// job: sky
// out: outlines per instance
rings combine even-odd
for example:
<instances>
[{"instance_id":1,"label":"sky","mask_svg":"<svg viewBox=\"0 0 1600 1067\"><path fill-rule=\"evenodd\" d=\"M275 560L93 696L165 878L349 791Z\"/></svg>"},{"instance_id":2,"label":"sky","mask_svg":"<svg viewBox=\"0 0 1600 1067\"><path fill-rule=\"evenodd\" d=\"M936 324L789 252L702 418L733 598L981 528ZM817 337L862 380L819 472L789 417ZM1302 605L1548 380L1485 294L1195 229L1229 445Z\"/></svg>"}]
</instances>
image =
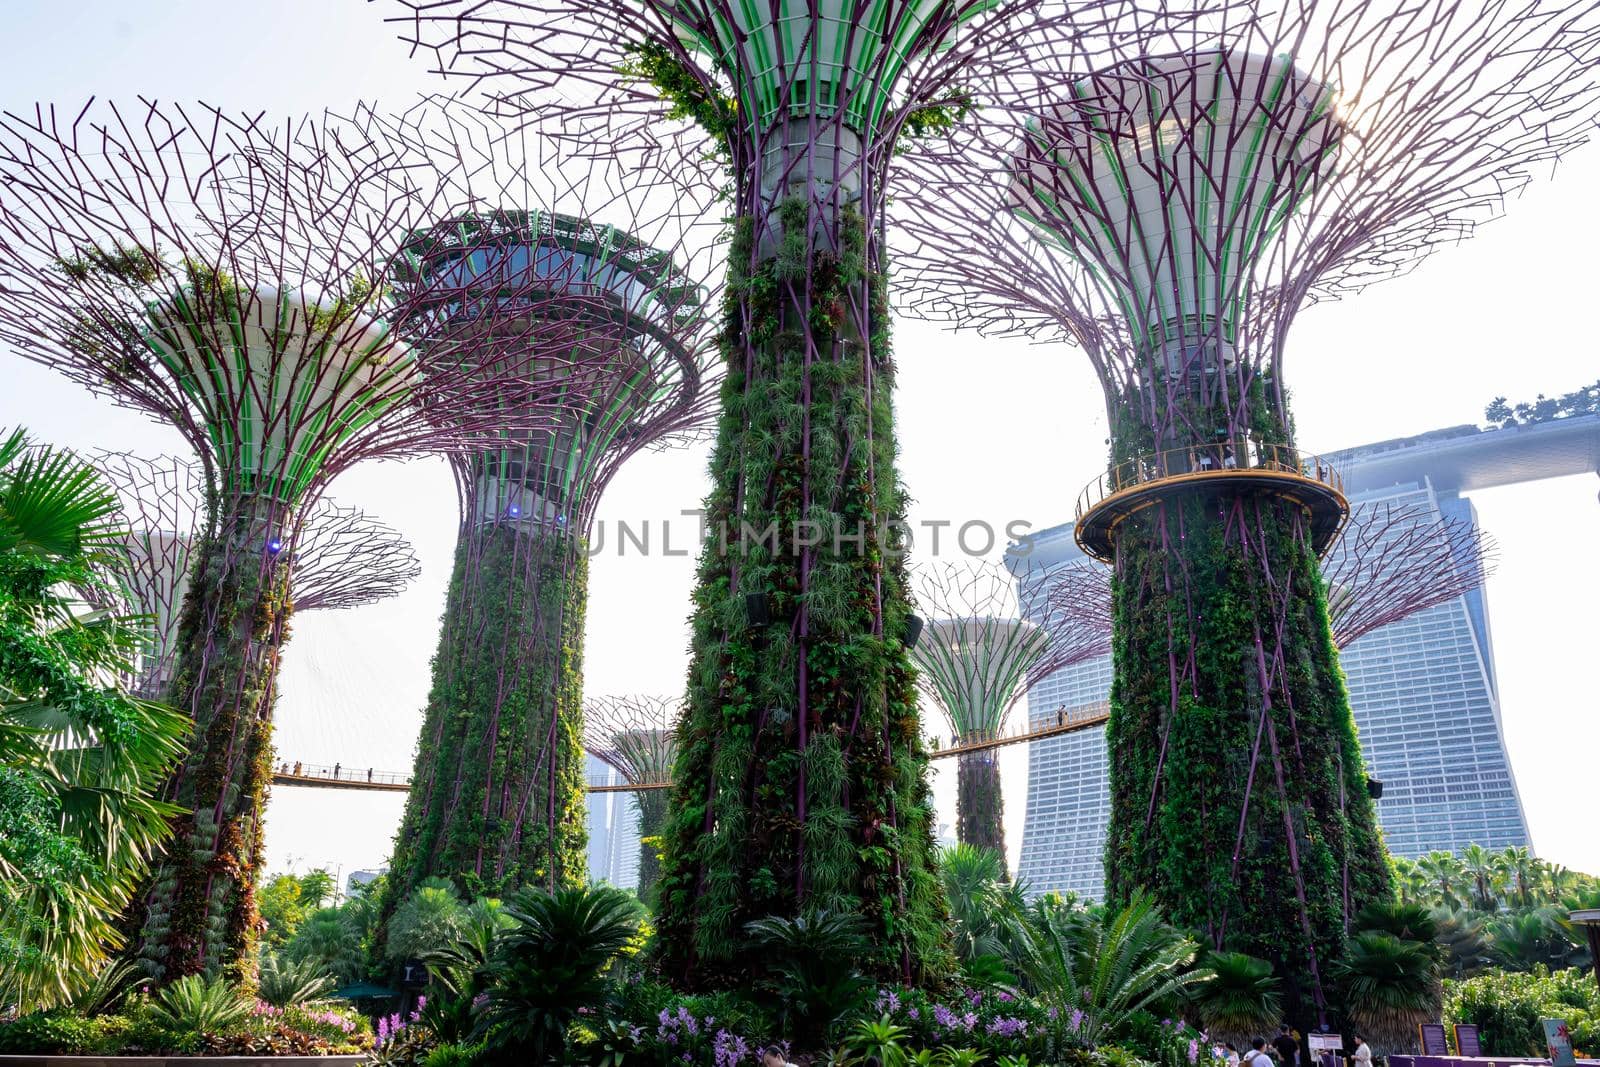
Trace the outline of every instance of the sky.
<instances>
[{"instance_id":1,"label":"sky","mask_svg":"<svg viewBox=\"0 0 1600 1067\"><path fill-rule=\"evenodd\" d=\"M1285 364L1302 448L1318 452L1479 420L1488 400L1567 392L1600 376L1600 343L1592 330L1600 150L1589 147L1539 182L1469 242L1444 250L1408 276L1299 316ZM441 85L382 22L399 4L328 0L219 3L214 0L10 0L0 108L17 113L43 103L75 111L90 97L194 102L284 116L371 99L398 108ZM1600 833L1595 832L1592 768L1600 743L1600 697L1593 670L1600 599L1600 478L1587 474L1471 494L1484 526L1500 543L1500 562L1488 588L1506 738L1537 852L1568 867L1600 873ZM895 331L901 473L913 499L911 521L1026 523L1041 529L1069 521L1077 492L1103 468L1106 429L1099 389L1082 354L1070 348L990 341L905 321ZM456 529L454 489L442 460L362 464L334 481L329 495L397 526L417 548L424 573L400 598L346 612L302 614L284 655L275 736L281 759L408 771L424 701ZM706 486L706 446L635 457L613 480L598 512L605 547L592 561L584 672L586 693L676 693L685 679L693 557L662 553L662 523L670 523L673 552L687 546ZM350 871L383 863L401 814L401 795L278 788L266 813L268 869ZM177 453L185 447L173 430L87 393L53 372L0 350L0 427L24 425L39 439L70 447ZM1025 747L1013 746L1002 755L1011 859L1021 839L1027 769ZM617 552L617 524L652 529L651 553ZM954 773L941 761L934 782L943 822L954 823Z\"/></svg>"}]
</instances>

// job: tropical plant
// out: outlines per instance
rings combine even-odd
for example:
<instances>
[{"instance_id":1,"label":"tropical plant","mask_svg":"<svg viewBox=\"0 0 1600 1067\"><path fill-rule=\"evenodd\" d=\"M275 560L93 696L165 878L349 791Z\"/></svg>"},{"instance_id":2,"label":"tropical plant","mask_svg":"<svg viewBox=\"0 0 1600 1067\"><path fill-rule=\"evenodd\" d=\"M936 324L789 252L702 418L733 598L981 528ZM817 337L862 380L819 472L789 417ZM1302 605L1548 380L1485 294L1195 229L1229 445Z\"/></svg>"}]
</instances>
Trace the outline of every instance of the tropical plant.
<instances>
[{"instance_id":1,"label":"tropical plant","mask_svg":"<svg viewBox=\"0 0 1600 1067\"><path fill-rule=\"evenodd\" d=\"M951 914L953 942L959 960L966 962L985 956L1009 958L1025 936L1026 914L1026 887L1008 879L1003 857L994 850L959 842L940 851L939 872Z\"/></svg>"},{"instance_id":2,"label":"tropical plant","mask_svg":"<svg viewBox=\"0 0 1600 1067\"><path fill-rule=\"evenodd\" d=\"M1438 935L1438 923L1432 911L1422 904L1397 902L1369 904L1356 915L1355 924L1357 931L1370 931L1388 933L1403 940L1411 940L1432 944Z\"/></svg>"},{"instance_id":3,"label":"tropical plant","mask_svg":"<svg viewBox=\"0 0 1600 1067\"><path fill-rule=\"evenodd\" d=\"M218 1034L236 1026L250 1016L252 1005L236 988L223 979L198 976L185 976L174 981L157 992L147 1009L150 1020L159 1028L173 1034Z\"/></svg>"},{"instance_id":4,"label":"tropical plant","mask_svg":"<svg viewBox=\"0 0 1600 1067\"><path fill-rule=\"evenodd\" d=\"M444 878L427 878L399 904L389 921L386 948L388 958L393 961L416 959L446 947L456 940L466 920L466 911L452 883Z\"/></svg>"},{"instance_id":5,"label":"tropical plant","mask_svg":"<svg viewBox=\"0 0 1600 1067\"><path fill-rule=\"evenodd\" d=\"M905 1044L910 1032L886 1017L859 1020L843 1041L844 1062L866 1064L875 1063L882 1067L906 1067L910 1060Z\"/></svg>"},{"instance_id":6,"label":"tropical plant","mask_svg":"<svg viewBox=\"0 0 1600 1067\"><path fill-rule=\"evenodd\" d=\"M1417 868L1428 880L1435 894L1435 902L1444 907L1453 908L1461 906L1465 877L1461 865L1454 855L1446 851L1436 850L1428 853L1416 861Z\"/></svg>"},{"instance_id":7,"label":"tropical plant","mask_svg":"<svg viewBox=\"0 0 1600 1067\"><path fill-rule=\"evenodd\" d=\"M112 923L169 833L174 809L153 798L181 751L188 720L168 707L130 698L115 683L135 671L143 619L85 606L67 591L110 604L121 597L104 579L122 535L110 522L117 500L93 469L69 454L29 446L20 430L0 438L0 1000L25 1010L62 1003L90 982L124 939Z\"/></svg>"},{"instance_id":8,"label":"tropical plant","mask_svg":"<svg viewBox=\"0 0 1600 1067\"><path fill-rule=\"evenodd\" d=\"M1469 913L1452 911L1443 907L1433 909L1431 915L1436 928L1435 942L1443 952L1443 965L1448 976L1458 979L1467 977L1481 970L1492 962L1483 919Z\"/></svg>"},{"instance_id":9,"label":"tropical plant","mask_svg":"<svg viewBox=\"0 0 1600 1067\"><path fill-rule=\"evenodd\" d=\"M1237 1048L1247 1048L1252 1037L1270 1033L1283 1017L1283 1007L1279 981L1267 961L1240 952L1213 952L1203 960L1212 977L1190 988L1190 1001L1213 1041L1233 1043Z\"/></svg>"},{"instance_id":10,"label":"tropical plant","mask_svg":"<svg viewBox=\"0 0 1600 1067\"><path fill-rule=\"evenodd\" d=\"M838 1022L864 1003L872 985L854 966L868 947L859 918L853 914L816 910L792 918L771 916L746 924L747 936L768 970L761 984L779 1000L781 1029L805 1044L823 1045Z\"/></svg>"},{"instance_id":11,"label":"tropical plant","mask_svg":"<svg viewBox=\"0 0 1600 1067\"><path fill-rule=\"evenodd\" d=\"M71 1000L71 1007L74 1012L88 1018L111 1014L119 1010L127 996L139 982L148 977L132 960L114 960L100 969L93 977Z\"/></svg>"},{"instance_id":12,"label":"tropical plant","mask_svg":"<svg viewBox=\"0 0 1600 1067\"><path fill-rule=\"evenodd\" d=\"M337 982L324 965L315 960L291 960L275 953L264 953L260 962L258 998L276 1008L296 1007L317 1002L332 990Z\"/></svg>"},{"instance_id":13,"label":"tropical plant","mask_svg":"<svg viewBox=\"0 0 1600 1067\"><path fill-rule=\"evenodd\" d=\"M1503 883L1506 872L1503 857L1476 844L1472 844L1463 849L1460 859L1461 868L1470 882L1475 906L1480 910L1491 911L1497 907L1497 891Z\"/></svg>"},{"instance_id":14,"label":"tropical plant","mask_svg":"<svg viewBox=\"0 0 1600 1067\"><path fill-rule=\"evenodd\" d=\"M290 960L317 964L335 976L342 985L362 978L368 962L362 948L362 932L347 906L339 908L325 908L312 912L299 927L280 954Z\"/></svg>"},{"instance_id":15,"label":"tropical plant","mask_svg":"<svg viewBox=\"0 0 1600 1067\"><path fill-rule=\"evenodd\" d=\"M607 994L605 972L638 931L643 911L635 897L611 887L599 885L549 891L524 889L507 901L504 911L514 924L497 936L489 969L490 982L479 1020L479 1034L493 1050L514 1051L518 1060L536 1063L558 1062L566 1049L568 1028L581 1010L601 1003Z\"/></svg>"},{"instance_id":16,"label":"tropical plant","mask_svg":"<svg viewBox=\"0 0 1600 1067\"><path fill-rule=\"evenodd\" d=\"M1433 943L1402 939L1383 931L1367 931L1352 936L1342 957L1335 963L1332 974L1342 989L1346 1009L1365 1038L1384 1051L1403 1052L1417 1051L1419 1024L1439 1017L1443 994L1437 953Z\"/></svg>"},{"instance_id":17,"label":"tropical plant","mask_svg":"<svg viewBox=\"0 0 1600 1067\"><path fill-rule=\"evenodd\" d=\"M1174 931L1164 921L1152 895L1140 889L1120 911L1103 910L1084 921L1065 909L1041 910L1035 913L1030 951L1021 966L1037 994L1062 1013L1083 1012L1079 1035L1083 1042L1091 1046L1116 1035L1121 1025L1134 1013L1175 999L1193 986L1212 978L1210 969L1193 967L1199 945Z\"/></svg>"},{"instance_id":18,"label":"tropical plant","mask_svg":"<svg viewBox=\"0 0 1600 1067\"><path fill-rule=\"evenodd\" d=\"M1511 969L1526 970L1538 965L1559 969L1585 962L1588 950L1580 943L1562 914L1554 908L1540 907L1523 910L1494 918L1488 922L1489 952L1498 962Z\"/></svg>"}]
</instances>

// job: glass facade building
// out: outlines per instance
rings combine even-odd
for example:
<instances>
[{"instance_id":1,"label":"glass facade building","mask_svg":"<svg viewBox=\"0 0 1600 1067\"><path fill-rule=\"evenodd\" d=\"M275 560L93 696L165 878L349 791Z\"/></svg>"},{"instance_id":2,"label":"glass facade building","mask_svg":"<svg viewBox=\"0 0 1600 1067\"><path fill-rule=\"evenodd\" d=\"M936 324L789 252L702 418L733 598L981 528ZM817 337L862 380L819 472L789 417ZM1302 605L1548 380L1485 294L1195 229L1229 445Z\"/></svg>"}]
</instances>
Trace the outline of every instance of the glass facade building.
<instances>
[{"instance_id":1,"label":"glass facade building","mask_svg":"<svg viewBox=\"0 0 1600 1067\"><path fill-rule=\"evenodd\" d=\"M619 888L638 889L640 842L637 807L630 792L589 792L588 797L588 866L591 881L608 883ZM586 752L586 776L588 781L597 784L618 785L624 782L622 775L606 763Z\"/></svg>"},{"instance_id":2,"label":"glass facade building","mask_svg":"<svg viewBox=\"0 0 1600 1067\"><path fill-rule=\"evenodd\" d=\"M1414 858L1435 848L1456 852L1472 842L1494 849L1531 843L1503 738L1487 606L1481 589L1371 632L1342 651L1341 658L1370 775L1385 784L1377 812L1391 852ZM1095 900L1101 897L1106 826L1109 815L1108 763L1102 726L1030 744L1026 819L1018 871L1034 892L1070 891ZM1032 722L1055 716L1056 711L1107 700L1111 682L1111 659L1107 656L1057 671L1029 692L1028 707ZM1370 490L1351 497L1353 504L1423 505L1452 518L1477 523L1472 503L1458 494L1437 492L1426 478ZM1041 532L1032 542L1014 547L1009 558L1014 571L1081 558L1069 525ZM1023 604L1024 612L1039 622L1032 604Z\"/></svg>"}]
</instances>

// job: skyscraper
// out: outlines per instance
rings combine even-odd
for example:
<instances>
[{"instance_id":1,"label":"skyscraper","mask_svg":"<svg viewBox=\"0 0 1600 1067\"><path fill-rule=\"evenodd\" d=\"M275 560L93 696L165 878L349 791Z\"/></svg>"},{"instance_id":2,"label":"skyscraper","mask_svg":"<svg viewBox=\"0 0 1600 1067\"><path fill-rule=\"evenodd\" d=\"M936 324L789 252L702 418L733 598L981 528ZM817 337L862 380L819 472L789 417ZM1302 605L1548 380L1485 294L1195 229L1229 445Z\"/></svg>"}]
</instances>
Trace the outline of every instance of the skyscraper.
<instances>
[{"instance_id":1,"label":"skyscraper","mask_svg":"<svg viewBox=\"0 0 1600 1067\"><path fill-rule=\"evenodd\" d=\"M620 888L633 889L638 888L639 846L638 813L633 794L628 792L589 792L588 797L588 870L591 881L607 883ZM617 770L587 752L584 765L589 782L607 785L624 785L624 778Z\"/></svg>"},{"instance_id":2,"label":"skyscraper","mask_svg":"<svg viewBox=\"0 0 1600 1067\"><path fill-rule=\"evenodd\" d=\"M1531 843L1504 742L1489 620L1484 592L1479 589L1371 632L1342 650L1341 658L1370 776L1384 783L1377 811L1391 852L1413 858L1435 848L1456 851L1473 842L1491 848ZM1102 892L1106 825L1109 817L1108 766L1103 727L1031 744L1026 819L1018 870L1035 891L1060 890L1098 899ZM1476 526L1476 511L1459 489L1481 487L1461 468L1487 467L1507 445L1468 427L1352 449L1334 457L1346 475L1353 505L1383 504L1424 508ZM1112 675L1109 655L1054 672L1028 694L1030 720L1053 716L1062 705L1071 708L1107 699ZM1035 568L1082 557L1068 525L1046 530L1011 552L1014 563ZM1443 487L1435 484L1425 458L1397 466L1397 452L1436 450L1440 441L1476 457L1441 464ZM1038 621L1038 605L1023 603L1025 613Z\"/></svg>"}]
</instances>

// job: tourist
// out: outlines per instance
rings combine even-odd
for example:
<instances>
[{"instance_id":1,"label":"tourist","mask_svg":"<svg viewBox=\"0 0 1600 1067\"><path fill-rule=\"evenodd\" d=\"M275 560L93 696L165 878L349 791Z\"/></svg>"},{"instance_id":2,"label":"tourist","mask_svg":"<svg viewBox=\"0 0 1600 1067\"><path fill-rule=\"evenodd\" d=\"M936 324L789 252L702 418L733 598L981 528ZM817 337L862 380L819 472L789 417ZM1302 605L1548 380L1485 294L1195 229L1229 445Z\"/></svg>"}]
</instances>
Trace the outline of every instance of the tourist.
<instances>
[{"instance_id":1,"label":"tourist","mask_svg":"<svg viewBox=\"0 0 1600 1067\"><path fill-rule=\"evenodd\" d=\"M1232 1043L1225 1043L1224 1048L1224 1057L1227 1067L1241 1067L1241 1060L1239 1052Z\"/></svg>"},{"instance_id":2,"label":"tourist","mask_svg":"<svg viewBox=\"0 0 1600 1067\"><path fill-rule=\"evenodd\" d=\"M336 763L333 769L333 773L332 777L336 780L340 777L340 772L341 764Z\"/></svg>"},{"instance_id":3,"label":"tourist","mask_svg":"<svg viewBox=\"0 0 1600 1067\"><path fill-rule=\"evenodd\" d=\"M1349 1058L1352 1067L1372 1067L1373 1055L1371 1048L1360 1034L1352 1034L1353 1048Z\"/></svg>"},{"instance_id":4,"label":"tourist","mask_svg":"<svg viewBox=\"0 0 1600 1067\"><path fill-rule=\"evenodd\" d=\"M1291 1032L1290 1026L1286 1023L1281 1026L1278 1036L1273 1039L1273 1046L1283 1067L1298 1067L1299 1059L1299 1041Z\"/></svg>"},{"instance_id":5,"label":"tourist","mask_svg":"<svg viewBox=\"0 0 1600 1067\"><path fill-rule=\"evenodd\" d=\"M778 1046L769 1046L763 1052L761 1058L761 1067L796 1067L787 1058L783 1050Z\"/></svg>"},{"instance_id":6,"label":"tourist","mask_svg":"<svg viewBox=\"0 0 1600 1067\"><path fill-rule=\"evenodd\" d=\"M1254 1038L1252 1042L1251 1050L1244 1055L1241 1061L1241 1067L1272 1067L1272 1058L1265 1050L1266 1042L1264 1038Z\"/></svg>"}]
</instances>

